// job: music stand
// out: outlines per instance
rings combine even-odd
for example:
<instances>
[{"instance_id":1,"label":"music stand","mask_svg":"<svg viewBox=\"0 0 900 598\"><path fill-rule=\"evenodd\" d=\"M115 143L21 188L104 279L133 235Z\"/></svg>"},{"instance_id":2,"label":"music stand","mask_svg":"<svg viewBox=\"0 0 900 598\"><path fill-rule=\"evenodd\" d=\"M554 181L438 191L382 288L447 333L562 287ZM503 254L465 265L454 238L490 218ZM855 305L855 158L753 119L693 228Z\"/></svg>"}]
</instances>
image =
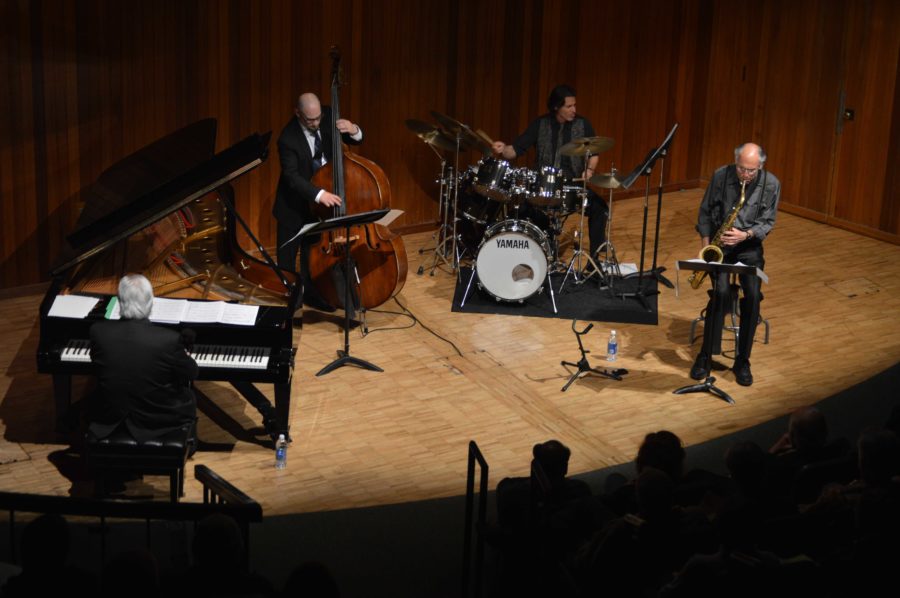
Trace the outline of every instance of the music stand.
<instances>
[{"instance_id":1,"label":"music stand","mask_svg":"<svg viewBox=\"0 0 900 598\"><path fill-rule=\"evenodd\" d=\"M638 284L635 292L617 294L620 298L632 297L637 298L647 311L651 311L646 299L647 295L654 295L660 292L656 289L645 289L643 284L644 278L644 264L647 233L648 208L649 204L650 175L656 161L662 158L662 165L660 171L660 180L654 242L654 252L652 268L649 275L669 287L673 287L672 283L660 274L664 269L656 266L658 249L662 195L662 180L664 168L664 160L679 124L676 123L661 144L656 148L649 151L643 162L621 181L621 186L627 190L640 175L647 176L643 212L643 220L640 262L638 272Z\"/></svg>"},{"instance_id":2,"label":"music stand","mask_svg":"<svg viewBox=\"0 0 900 598\"><path fill-rule=\"evenodd\" d=\"M757 267L743 264L726 264L715 262L708 262L698 259L682 260L677 262L677 268L705 272L709 275L713 285L713 294L715 295L720 273L726 273L730 275L747 275L760 277L763 281L767 281L767 277L764 272ZM708 375L704 382L679 388L672 392L676 394L683 394L695 392L709 392L721 398L730 404L735 404L734 400L724 391L714 385L716 378ZM712 317L720 317L721 314L713 314Z\"/></svg>"},{"instance_id":3,"label":"music stand","mask_svg":"<svg viewBox=\"0 0 900 598\"><path fill-rule=\"evenodd\" d=\"M344 349L337 351L338 358L318 371L316 376L322 376L340 367L347 365L353 365L373 371L384 372L381 368L367 361L351 356L349 344L351 292L351 273L350 246L349 240L351 226L367 224L378 221L390 212L388 208L342 216L303 226L294 238L301 237L308 234L314 234L341 228L345 229L346 240L344 262L345 272L344 323Z\"/></svg>"}]
</instances>

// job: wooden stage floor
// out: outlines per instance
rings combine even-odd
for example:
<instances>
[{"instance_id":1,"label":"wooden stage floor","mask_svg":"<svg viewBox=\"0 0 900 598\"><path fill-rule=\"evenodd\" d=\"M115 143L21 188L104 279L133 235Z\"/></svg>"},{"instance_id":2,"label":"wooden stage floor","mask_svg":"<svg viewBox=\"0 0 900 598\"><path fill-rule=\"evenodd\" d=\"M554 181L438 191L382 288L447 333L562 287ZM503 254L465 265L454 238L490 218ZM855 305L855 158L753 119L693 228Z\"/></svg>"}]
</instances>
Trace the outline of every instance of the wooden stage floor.
<instances>
[{"instance_id":1,"label":"wooden stage floor","mask_svg":"<svg viewBox=\"0 0 900 598\"><path fill-rule=\"evenodd\" d=\"M764 346L760 328L752 358L755 385L738 387L729 371L717 373L720 386L736 399L733 407L709 394L673 395L672 390L692 382L687 375L698 345L688 345L690 323L705 304L706 292L690 290L685 272L680 275L680 294L660 286L658 326L597 323L584 340L594 366L603 367L608 329L617 328L621 339L618 365L631 371L622 382L588 376L561 393L569 372L559 362L579 358L571 320L451 313L454 277L446 268L418 277L415 272L425 258L417 250L431 243L430 232L406 236L410 275L398 299L419 321L395 313L369 312L369 335L351 331L351 354L383 367L384 374L345 367L320 378L314 375L344 346L340 318L309 312L294 337L298 348L291 417L293 439L286 470L275 471L273 451L262 440L259 415L225 384L197 383L237 424L224 427L201 412L200 437L212 450L198 451L192 462L205 464L261 502L267 515L342 509L463 494L468 441L475 439L491 465L491 486L506 475L527 475L531 445L554 437L572 448L571 474L631 461L645 433L669 428L691 446L759 423L821 399L872 376L900 359L900 247L782 213L766 246L770 284L764 287L763 314L771 324L771 343ZM39 294L0 300L0 363L5 373L0 382L0 490L65 495L87 492L67 440L54 434L50 377L35 373ZM675 260L696 257L699 243L693 225L702 190L689 190L664 195L658 262L673 281ZM643 199L616 201L612 237L621 262L639 261ZM148 477L135 491L163 498L167 481ZM189 476L184 500L200 501L202 488ZM577 218L568 219L563 246L571 252L571 230ZM400 307L391 300L379 310L399 313ZM652 197L650 215L651 243L656 199Z\"/></svg>"}]
</instances>

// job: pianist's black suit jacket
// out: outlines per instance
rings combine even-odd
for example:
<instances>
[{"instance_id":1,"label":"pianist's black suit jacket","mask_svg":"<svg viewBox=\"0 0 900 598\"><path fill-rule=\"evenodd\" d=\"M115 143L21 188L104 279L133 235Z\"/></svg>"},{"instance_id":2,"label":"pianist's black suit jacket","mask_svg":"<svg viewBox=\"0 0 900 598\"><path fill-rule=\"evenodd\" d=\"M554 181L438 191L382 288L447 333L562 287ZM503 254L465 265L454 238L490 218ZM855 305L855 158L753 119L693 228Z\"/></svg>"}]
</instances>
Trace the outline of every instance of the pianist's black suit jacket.
<instances>
[{"instance_id":1,"label":"pianist's black suit jacket","mask_svg":"<svg viewBox=\"0 0 900 598\"><path fill-rule=\"evenodd\" d=\"M91 415L90 430L100 438L108 436L120 423L124 423L134 438L142 442L196 421L196 400L187 383L199 376L198 364L186 353L180 332L152 324L147 320L113 320L95 323L90 329L92 361L97 368L99 387L95 410Z\"/></svg>"},{"instance_id":2,"label":"pianist's black suit jacket","mask_svg":"<svg viewBox=\"0 0 900 598\"><path fill-rule=\"evenodd\" d=\"M273 215L281 224L298 231L303 224L315 221L311 209L316 196L321 189L310 182L313 175L313 155L298 119L294 117L285 126L277 141L281 170L273 211ZM323 152L327 160L331 161L333 138L331 127L331 110L329 106L322 106L321 136ZM362 142L354 140L347 134L341 134L343 141L352 145L357 145Z\"/></svg>"}]
</instances>

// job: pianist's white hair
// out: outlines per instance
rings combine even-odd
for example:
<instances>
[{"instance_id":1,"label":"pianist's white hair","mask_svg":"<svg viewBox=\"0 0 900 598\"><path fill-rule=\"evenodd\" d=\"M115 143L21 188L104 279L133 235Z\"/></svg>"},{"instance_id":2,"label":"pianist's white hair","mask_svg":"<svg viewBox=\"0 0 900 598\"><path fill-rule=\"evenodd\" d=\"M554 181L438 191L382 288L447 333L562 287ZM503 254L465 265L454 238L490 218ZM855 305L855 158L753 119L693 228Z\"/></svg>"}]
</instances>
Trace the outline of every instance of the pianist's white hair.
<instances>
[{"instance_id":1,"label":"pianist's white hair","mask_svg":"<svg viewBox=\"0 0 900 598\"><path fill-rule=\"evenodd\" d=\"M145 319L149 317L153 301L153 293L152 286L148 279L140 274L127 274L121 280L118 287L118 297L120 304L121 318L126 319Z\"/></svg>"}]
</instances>

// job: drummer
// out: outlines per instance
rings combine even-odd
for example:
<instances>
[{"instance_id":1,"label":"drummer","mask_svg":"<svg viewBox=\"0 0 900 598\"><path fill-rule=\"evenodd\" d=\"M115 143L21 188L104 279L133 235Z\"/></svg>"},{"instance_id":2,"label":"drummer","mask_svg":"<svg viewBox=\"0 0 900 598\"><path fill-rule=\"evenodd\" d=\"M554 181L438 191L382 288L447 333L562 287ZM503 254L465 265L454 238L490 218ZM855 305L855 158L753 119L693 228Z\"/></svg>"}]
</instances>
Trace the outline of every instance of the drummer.
<instances>
[{"instance_id":1,"label":"drummer","mask_svg":"<svg viewBox=\"0 0 900 598\"><path fill-rule=\"evenodd\" d=\"M596 136L593 127L587 119L576 114L576 90L569 85L558 85L551 91L547 101L548 113L536 118L511 146L497 140L492 145L493 152L507 160L512 160L528 151L532 147L536 147L537 154L535 169L550 166L561 170L565 181L593 177L599 156L591 155L586 165L583 156L562 155L559 149L574 139ZM591 256L594 256L604 242L608 210L604 201L588 188L589 203L587 208Z\"/></svg>"}]
</instances>

